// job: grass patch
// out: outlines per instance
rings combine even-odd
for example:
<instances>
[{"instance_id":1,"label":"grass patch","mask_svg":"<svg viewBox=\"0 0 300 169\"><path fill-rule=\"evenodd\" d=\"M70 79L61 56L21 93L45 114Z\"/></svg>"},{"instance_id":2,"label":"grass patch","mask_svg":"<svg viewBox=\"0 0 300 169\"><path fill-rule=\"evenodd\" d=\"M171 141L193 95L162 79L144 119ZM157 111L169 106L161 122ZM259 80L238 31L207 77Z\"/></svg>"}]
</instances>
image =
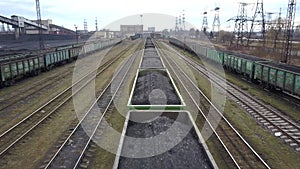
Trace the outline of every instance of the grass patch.
<instances>
[{"instance_id":1,"label":"grass patch","mask_svg":"<svg viewBox=\"0 0 300 169\"><path fill-rule=\"evenodd\" d=\"M272 168L300 168L300 164L299 162L300 158L299 153L293 150L290 146L286 144L280 139L275 137L266 130L260 126L234 102L230 100L226 100L224 114L232 124L249 143L261 156ZM214 136L212 136L207 142L210 151L217 163L220 168L236 168L232 166L234 165L227 164L228 156ZM202 77L194 71L194 76L196 77L199 87L205 94L210 96L210 83L207 79ZM240 83L245 84L241 87L249 91L250 92L252 90L258 93L262 91L262 89L256 89L260 87L254 87L246 82L236 79ZM197 126L201 129L203 125L204 121L203 117L199 114L196 122ZM181 51L185 55L187 55L198 62L199 62L199 59L192 55ZM226 75L229 80L234 79L230 75ZM265 96L267 92L256 96ZM278 101L278 98L273 98L271 99L274 101Z\"/></svg>"},{"instance_id":2,"label":"grass patch","mask_svg":"<svg viewBox=\"0 0 300 169\"><path fill-rule=\"evenodd\" d=\"M282 112L284 114L290 117L294 120L298 122L300 122L300 116L299 112L300 106L292 103L291 101L286 100L274 93L263 90L260 86L254 84L250 84L244 81L240 80L237 76L233 75L227 75L227 77L228 81L236 85L240 88L244 90L247 90L247 92L256 98L266 103Z\"/></svg>"},{"instance_id":3,"label":"grass patch","mask_svg":"<svg viewBox=\"0 0 300 169\"><path fill-rule=\"evenodd\" d=\"M261 127L247 114L239 108L238 108L234 102L227 100L225 108L225 115L229 120L241 134L250 144L261 156L270 166L272 168L288 169L293 168L300 168L300 162L299 164L300 158L299 153L295 152L291 147L286 144L280 139L275 137Z\"/></svg>"},{"instance_id":4,"label":"grass patch","mask_svg":"<svg viewBox=\"0 0 300 169\"><path fill-rule=\"evenodd\" d=\"M42 125L38 128L32 132L28 136L12 149L10 150L8 154L4 156L0 160L0 168L39 168L41 164L42 166L44 158L48 159L47 156L51 150L58 142L61 138L61 136L65 134L73 122L77 120L77 117L74 111L74 106L71 100L54 115ZM96 91L103 89L105 84L111 77L114 71L116 66L120 64L125 57L126 56L121 56L119 60L110 67L102 74L96 78ZM62 90L56 86L53 86L53 89L49 89L45 94L60 90ZM84 90L79 94L83 97L92 98L87 96L88 92L83 92ZM35 98L32 102L37 102L41 103L44 101ZM110 55L115 55L115 51L111 51L107 57L113 57ZM64 83L65 87L71 80L65 80L68 81ZM86 98L85 102L91 103ZM88 108L83 108L82 112L87 109ZM128 44L132 46L132 43ZM31 110L35 108L30 108Z\"/></svg>"},{"instance_id":5,"label":"grass patch","mask_svg":"<svg viewBox=\"0 0 300 169\"><path fill-rule=\"evenodd\" d=\"M92 169L103 169L112 168L114 163L115 157L116 156L115 154L104 149L100 147L98 147L95 152L94 151L93 158L89 166ZM107 120L109 124L111 124L114 129L120 133L122 133L123 126L124 126L125 119L115 108L111 115ZM111 146L113 146L117 151L118 145L113 144L120 141L120 137L113 136L114 141L113 139L111 142ZM105 133L101 136L111 138L111 136L107 136L105 135L110 135L110 133ZM107 141L106 144L109 144Z\"/></svg>"},{"instance_id":6,"label":"grass patch","mask_svg":"<svg viewBox=\"0 0 300 169\"><path fill-rule=\"evenodd\" d=\"M51 120L48 120L46 124L40 126L38 130L33 131L30 135L30 137L26 137L21 143L17 145L5 156L1 158L0 163L1 168L39 168L40 162L47 154L48 150L54 145L55 145L56 141L60 139L62 132L68 129L70 125L76 118L74 110L73 105L70 101L68 104L55 115L51 116Z\"/></svg>"},{"instance_id":7,"label":"grass patch","mask_svg":"<svg viewBox=\"0 0 300 169\"><path fill-rule=\"evenodd\" d=\"M246 91L257 99L258 99L282 112L284 114L290 117L294 120L298 122L300 122L300 116L299 112L300 106L292 102L281 97L277 94L276 93L268 92L258 85L247 82L248 81L241 80L241 76L235 75L233 73L229 72L225 72L226 78L229 82L234 84L240 88ZM171 46L175 48L182 54L201 64L203 64L201 60L196 56L190 53L178 48L179 47ZM206 64L205 66L216 73L221 74L219 70L212 64Z\"/></svg>"},{"instance_id":8,"label":"grass patch","mask_svg":"<svg viewBox=\"0 0 300 169\"><path fill-rule=\"evenodd\" d=\"M262 157L272 168L300 168L300 163L298 162L300 159L300 155L287 145L288 144L283 143L281 139L276 138L257 124L254 120L233 102L227 99L225 106L225 116L241 134L250 144ZM207 87L202 84L205 84L205 79L197 80L200 88L205 94L210 92ZM212 143L208 143L213 155L219 153L219 149L212 148L216 145L213 140ZM222 155L218 155L216 161L223 159ZM222 162L217 165L223 166ZM282 154L286 154L283 157Z\"/></svg>"},{"instance_id":9,"label":"grass patch","mask_svg":"<svg viewBox=\"0 0 300 169\"><path fill-rule=\"evenodd\" d=\"M133 66L129 71L129 73L130 77L126 79L124 87L122 87L122 97L114 101L115 106L119 106L117 110L115 107L110 116L106 118L107 121L113 129L115 129L118 133L122 133L123 128L128 109L127 106L127 102L129 98L129 94L130 94L137 68L138 68L138 63L140 63L140 59L136 59L134 63L133 62ZM97 145L95 152L93 152L93 156L90 160L90 163L88 167L94 169L103 169L112 168L114 163L115 157L115 153L110 152L102 148ZM110 144L113 148L113 152L116 152L119 144L120 136L111 136L109 132L104 132L104 133L101 137L105 139L108 139L112 137L114 138L110 140L106 140L105 144ZM132 48L132 52L134 51Z\"/></svg>"}]
</instances>

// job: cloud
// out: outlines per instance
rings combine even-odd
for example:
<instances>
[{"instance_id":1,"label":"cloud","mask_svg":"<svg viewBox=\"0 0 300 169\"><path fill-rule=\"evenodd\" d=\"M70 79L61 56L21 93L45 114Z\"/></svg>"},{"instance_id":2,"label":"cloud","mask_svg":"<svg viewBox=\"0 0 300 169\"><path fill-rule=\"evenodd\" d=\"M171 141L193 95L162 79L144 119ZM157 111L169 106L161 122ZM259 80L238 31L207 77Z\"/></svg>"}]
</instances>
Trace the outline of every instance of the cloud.
<instances>
[{"instance_id":1,"label":"cloud","mask_svg":"<svg viewBox=\"0 0 300 169\"><path fill-rule=\"evenodd\" d=\"M13 1L0 1L1 14L10 17L8 16L15 15L20 15L28 17L30 17L34 15L36 16L36 11L35 7L36 6L32 7L35 3L30 2L26 1L25 1L21 3L16 0L11 0Z\"/></svg>"},{"instance_id":2,"label":"cloud","mask_svg":"<svg viewBox=\"0 0 300 169\"><path fill-rule=\"evenodd\" d=\"M208 10L208 24L211 25L213 21L214 13L213 9L217 6L221 8L220 13L221 27L225 27L229 24L226 21L230 18L236 16L238 12L238 2L242 2L239 0L228 0L224 1L218 0L210 0L209 2L202 0L197 1L195 0L184 0L180 1L166 0L151 0L153 1L145 0L110 0L106 1L92 0L40 0L42 19L52 19L55 24L62 25L71 29L74 29L74 24L78 25L79 29L83 29L83 20L87 18L89 30L94 30L95 17L97 17L99 21L99 27L103 27L121 18L137 14L148 13L160 13L174 16L178 16L182 10L185 10L186 20L200 28L202 24L203 12ZM1 14L8 17L15 14L17 15L21 15L29 19L35 19L36 17L35 1L31 0L1 0L0 2ZM265 11L278 12L280 7L282 8L282 16L286 16L287 2L286 0L264 0L264 5ZM243 2L249 2L254 4L249 6L248 15L252 16L255 8L253 7L257 0L243 0ZM300 5L296 7L299 9ZM296 17L298 14L297 10Z\"/></svg>"}]
</instances>

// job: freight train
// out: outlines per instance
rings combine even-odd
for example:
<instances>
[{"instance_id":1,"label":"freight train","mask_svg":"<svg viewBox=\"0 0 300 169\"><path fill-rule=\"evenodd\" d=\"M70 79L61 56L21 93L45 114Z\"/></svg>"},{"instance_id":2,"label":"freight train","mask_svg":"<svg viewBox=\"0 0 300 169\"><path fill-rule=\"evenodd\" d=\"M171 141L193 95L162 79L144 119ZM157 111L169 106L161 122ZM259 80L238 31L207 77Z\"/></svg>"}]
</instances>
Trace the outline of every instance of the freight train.
<instances>
[{"instance_id":1,"label":"freight train","mask_svg":"<svg viewBox=\"0 0 300 169\"><path fill-rule=\"evenodd\" d=\"M36 54L31 53L12 55L4 56L0 57L0 87L8 86L13 84L16 81L29 76L37 75L42 71L46 71L51 69L55 67L77 59L78 55L81 53L87 54L116 44L121 42L121 39L117 38L116 39L112 39L75 44L57 47L49 49L41 54L35 53Z\"/></svg>"},{"instance_id":2,"label":"freight train","mask_svg":"<svg viewBox=\"0 0 300 169\"><path fill-rule=\"evenodd\" d=\"M175 38L171 37L169 39L169 43L193 53L200 57L215 63L220 64L227 70L241 75L249 79L249 81L257 83L261 85L270 89L274 89L279 90L299 98L300 94L300 67L275 62L273 61L267 60L253 56L227 51L218 50L207 47L195 43L187 44Z\"/></svg>"}]
</instances>

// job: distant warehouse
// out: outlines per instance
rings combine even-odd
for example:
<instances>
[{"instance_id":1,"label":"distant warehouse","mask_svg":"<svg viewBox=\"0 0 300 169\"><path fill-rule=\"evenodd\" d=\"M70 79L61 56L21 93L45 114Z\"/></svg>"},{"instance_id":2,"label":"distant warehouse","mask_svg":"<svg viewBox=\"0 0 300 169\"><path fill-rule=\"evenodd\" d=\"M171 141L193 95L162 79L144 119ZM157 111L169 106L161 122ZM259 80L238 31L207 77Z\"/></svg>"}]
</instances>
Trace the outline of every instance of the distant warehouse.
<instances>
[{"instance_id":1,"label":"distant warehouse","mask_svg":"<svg viewBox=\"0 0 300 169\"><path fill-rule=\"evenodd\" d=\"M123 36L124 35L129 35L127 36L133 35L138 33L142 33L143 31L143 25L122 25L120 26L120 30Z\"/></svg>"}]
</instances>

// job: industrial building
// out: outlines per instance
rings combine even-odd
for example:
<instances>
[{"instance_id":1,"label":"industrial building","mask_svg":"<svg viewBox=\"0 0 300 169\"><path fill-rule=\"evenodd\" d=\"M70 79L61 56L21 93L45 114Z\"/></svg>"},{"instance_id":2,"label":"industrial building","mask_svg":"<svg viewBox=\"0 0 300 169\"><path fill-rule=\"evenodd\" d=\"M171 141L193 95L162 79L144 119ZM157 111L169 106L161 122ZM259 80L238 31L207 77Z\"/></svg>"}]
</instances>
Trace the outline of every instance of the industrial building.
<instances>
[{"instance_id":1,"label":"industrial building","mask_svg":"<svg viewBox=\"0 0 300 169\"><path fill-rule=\"evenodd\" d=\"M143 25L120 25L120 30L122 35L126 35L128 36L133 35L137 33L142 33L143 31Z\"/></svg>"}]
</instances>

